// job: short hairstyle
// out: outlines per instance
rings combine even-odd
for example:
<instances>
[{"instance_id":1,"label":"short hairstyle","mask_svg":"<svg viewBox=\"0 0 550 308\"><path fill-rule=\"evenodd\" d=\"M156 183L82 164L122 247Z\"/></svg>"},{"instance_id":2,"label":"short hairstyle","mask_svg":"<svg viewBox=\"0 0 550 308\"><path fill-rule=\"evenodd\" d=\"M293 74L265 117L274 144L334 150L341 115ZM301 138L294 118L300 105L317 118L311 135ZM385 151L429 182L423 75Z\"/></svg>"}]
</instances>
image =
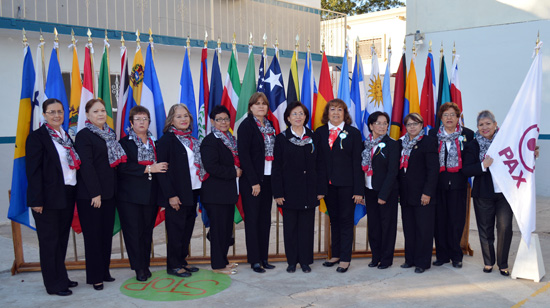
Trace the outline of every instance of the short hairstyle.
<instances>
[{"instance_id":1,"label":"short hairstyle","mask_svg":"<svg viewBox=\"0 0 550 308\"><path fill-rule=\"evenodd\" d=\"M351 125L352 122L351 117L349 114L347 106L343 100L337 98L337 99L330 100L326 105L324 109L321 121L322 124L327 124L329 121L328 116L330 107L339 107L343 108L344 112L344 120L345 124L350 125Z\"/></svg>"},{"instance_id":2,"label":"short hairstyle","mask_svg":"<svg viewBox=\"0 0 550 308\"><path fill-rule=\"evenodd\" d=\"M165 125L162 132L166 133L172 125L173 120L174 120L176 109L181 108L185 109L189 115L190 121L189 129L192 131L194 121L193 117L190 112L186 105L179 103L177 103L172 106L169 111L167 117L165 121Z\"/></svg>"},{"instance_id":3,"label":"short hairstyle","mask_svg":"<svg viewBox=\"0 0 550 308\"><path fill-rule=\"evenodd\" d=\"M85 106L85 112L88 113L91 108L94 104L98 102L102 104L105 108L105 102L100 98L93 98L88 101Z\"/></svg>"},{"instance_id":4,"label":"short hairstyle","mask_svg":"<svg viewBox=\"0 0 550 308\"><path fill-rule=\"evenodd\" d=\"M477 124L479 124L479 123L482 119L487 118L491 120L492 122L496 122L496 119L494 115L491 111L487 110L483 110L481 111L480 111L477 117Z\"/></svg>"},{"instance_id":5,"label":"short hairstyle","mask_svg":"<svg viewBox=\"0 0 550 308\"><path fill-rule=\"evenodd\" d=\"M63 108L63 106L62 102L54 98L50 98L43 102L42 109L43 109L43 113L47 113L46 112L50 104L51 105L57 103L61 104Z\"/></svg>"},{"instance_id":6,"label":"short hairstyle","mask_svg":"<svg viewBox=\"0 0 550 308\"><path fill-rule=\"evenodd\" d=\"M370 125L376 122L380 116L384 116L389 124L388 125L392 124L390 122L390 118L388 114L384 112L380 111L377 111L371 114L370 114L367 120L367 125L369 132L373 133L370 127Z\"/></svg>"},{"instance_id":7,"label":"short hairstyle","mask_svg":"<svg viewBox=\"0 0 550 308\"><path fill-rule=\"evenodd\" d=\"M132 124L133 124L133 117L138 114L146 114L150 121L150 114L149 110L146 107L139 105L132 107L129 114L129 119Z\"/></svg>"},{"instance_id":8,"label":"short hairstyle","mask_svg":"<svg viewBox=\"0 0 550 308\"><path fill-rule=\"evenodd\" d=\"M215 120L216 115L223 113L225 113L227 114L229 118L231 118L230 115L229 111L225 106L219 105L215 105L217 106L213 107L209 115L210 119Z\"/></svg>"},{"instance_id":9,"label":"short hairstyle","mask_svg":"<svg viewBox=\"0 0 550 308\"><path fill-rule=\"evenodd\" d=\"M304 125L306 125L309 121L309 112L305 105L298 101L294 101L288 105L284 113L284 121L289 128L292 124L288 121L288 117L290 117L291 111L297 107L301 107L303 111L305 116Z\"/></svg>"},{"instance_id":10,"label":"short hairstyle","mask_svg":"<svg viewBox=\"0 0 550 308\"><path fill-rule=\"evenodd\" d=\"M248 114L249 112L250 114L252 105L253 105L257 102L259 98L263 98L264 100L268 105L269 107L269 102L266 96L263 92L256 92L250 97L248 105Z\"/></svg>"},{"instance_id":11,"label":"short hairstyle","mask_svg":"<svg viewBox=\"0 0 550 308\"><path fill-rule=\"evenodd\" d=\"M448 102L440 106L438 111L437 116L440 119L442 119L443 113L452 108L455 111L457 118L460 118L461 113L460 109L456 103L452 102Z\"/></svg>"},{"instance_id":12,"label":"short hairstyle","mask_svg":"<svg viewBox=\"0 0 550 308\"><path fill-rule=\"evenodd\" d=\"M406 125L408 121L412 121L411 120L418 123L423 123L423 119L421 115L417 113L410 113L406 116L405 117L403 121L403 124Z\"/></svg>"}]
</instances>

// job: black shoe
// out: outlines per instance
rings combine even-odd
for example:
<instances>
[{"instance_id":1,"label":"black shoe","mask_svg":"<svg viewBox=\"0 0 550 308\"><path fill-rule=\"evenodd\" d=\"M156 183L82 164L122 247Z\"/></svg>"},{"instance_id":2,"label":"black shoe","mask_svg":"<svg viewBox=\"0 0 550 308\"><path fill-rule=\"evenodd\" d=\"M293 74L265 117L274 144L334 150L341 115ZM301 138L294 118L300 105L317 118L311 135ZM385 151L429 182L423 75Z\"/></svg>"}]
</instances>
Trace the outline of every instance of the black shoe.
<instances>
[{"instance_id":1,"label":"black shoe","mask_svg":"<svg viewBox=\"0 0 550 308\"><path fill-rule=\"evenodd\" d=\"M420 267L416 267L415 269L415 273L422 273L426 270Z\"/></svg>"},{"instance_id":2,"label":"black shoe","mask_svg":"<svg viewBox=\"0 0 550 308\"><path fill-rule=\"evenodd\" d=\"M265 273L265 269L263 269L260 263L255 263L251 265L251 269L252 268L254 272L259 273Z\"/></svg>"},{"instance_id":3,"label":"black shoe","mask_svg":"<svg viewBox=\"0 0 550 308\"><path fill-rule=\"evenodd\" d=\"M56 292L48 292L48 294L53 295L63 296L67 296L72 295L72 291L68 289L65 290Z\"/></svg>"},{"instance_id":4,"label":"black shoe","mask_svg":"<svg viewBox=\"0 0 550 308\"><path fill-rule=\"evenodd\" d=\"M114 282L115 280L115 278L111 276L107 276L109 277L103 279L104 281L109 282Z\"/></svg>"},{"instance_id":5,"label":"black shoe","mask_svg":"<svg viewBox=\"0 0 550 308\"><path fill-rule=\"evenodd\" d=\"M449 261L445 261L447 262L443 261L437 260L432 263L432 264L436 266L441 266L446 263L449 263Z\"/></svg>"},{"instance_id":6,"label":"black shoe","mask_svg":"<svg viewBox=\"0 0 550 308\"><path fill-rule=\"evenodd\" d=\"M78 286L78 282L69 280L68 286L69 288L73 288Z\"/></svg>"},{"instance_id":7,"label":"black shoe","mask_svg":"<svg viewBox=\"0 0 550 308\"><path fill-rule=\"evenodd\" d=\"M145 270L136 270L136 280L138 281L142 281L142 282L147 280L148 278L146 273Z\"/></svg>"},{"instance_id":8,"label":"black shoe","mask_svg":"<svg viewBox=\"0 0 550 308\"><path fill-rule=\"evenodd\" d=\"M145 271L147 278L151 278L152 276L152 274L149 269L150 268L146 268Z\"/></svg>"},{"instance_id":9,"label":"black shoe","mask_svg":"<svg viewBox=\"0 0 550 308\"><path fill-rule=\"evenodd\" d=\"M187 266L182 266L183 270L184 269L188 272L195 273L193 272L197 272L200 270L196 267L192 266L189 266L185 265Z\"/></svg>"},{"instance_id":10,"label":"black shoe","mask_svg":"<svg viewBox=\"0 0 550 308\"><path fill-rule=\"evenodd\" d=\"M288 265L287 269L285 270L289 273L294 273L296 270L296 265Z\"/></svg>"},{"instance_id":11,"label":"black shoe","mask_svg":"<svg viewBox=\"0 0 550 308\"><path fill-rule=\"evenodd\" d=\"M484 273L491 273L493 269L492 267L490 268L488 268L484 267L483 270Z\"/></svg>"},{"instance_id":12,"label":"black shoe","mask_svg":"<svg viewBox=\"0 0 550 308\"><path fill-rule=\"evenodd\" d=\"M103 290L104 286L104 284L102 283L98 284L93 284L93 287L94 289L100 291L98 290Z\"/></svg>"},{"instance_id":13,"label":"black shoe","mask_svg":"<svg viewBox=\"0 0 550 308\"><path fill-rule=\"evenodd\" d=\"M378 269L385 269L389 268L390 265L384 265L380 264L379 266L378 264Z\"/></svg>"},{"instance_id":14,"label":"black shoe","mask_svg":"<svg viewBox=\"0 0 550 308\"><path fill-rule=\"evenodd\" d=\"M453 261L452 264L453 267L458 268L462 268L462 262L460 261L457 262Z\"/></svg>"},{"instance_id":15,"label":"black shoe","mask_svg":"<svg viewBox=\"0 0 550 308\"><path fill-rule=\"evenodd\" d=\"M410 268L414 266L410 264L409 264L405 262L406 263L404 263L399 267L404 268Z\"/></svg>"},{"instance_id":16,"label":"black shoe","mask_svg":"<svg viewBox=\"0 0 550 308\"><path fill-rule=\"evenodd\" d=\"M269 264L267 260L263 260L265 261L262 261L262 265L264 269L273 269L277 266L270 264Z\"/></svg>"},{"instance_id":17,"label":"black shoe","mask_svg":"<svg viewBox=\"0 0 550 308\"><path fill-rule=\"evenodd\" d=\"M368 264L368 267L377 267L379 263L380 262L376 262L372 261Z\"/></svg>"},{"instance_id":18,"label":"black shoe","mask_svg":"<svg viewBox=\"0 0 550 308\"><path fill-rule=\"evenodd\" d=\"M304 273L310 273L311 271L311 269L309 265L305 264L300 266L302 267L301 268Z\"/></svg>"},{"instance_id":19,"label":"black shoe","mask_svg":"<svg viewBox=\"0 0 550 308\"><path fill-rule=\"evenodd\" d=\"M167 269L167 274L176 276L181 277L189 277L192 275L191 273L186 271L180 272L183 269L179 268L174 268L176 269Z\"/></svg>"},{"instance_id":20,"label":"black shoe","mask_svg":"<svg viewBox=\"0 0 550 308\"><path fill-rule=\"evenodd\" d=\"M501 275L505 276L509 276L510 274L509 270L499 270Z\"/></svg>"},{"instance_id":21,"label":"black shoe","mask_svg":"<svg viewBox=\"0 0 550 308\"><path fill-rule=\"evenodd\" d=\"M344 273L347 272L348 268L349 270L349 264L348 267L344 268L339 266L336 270L336 271L340 273Z\"/></svg>"},{"instance_id":22,"label":"black shoe","mask_svg":"<svg viewBox=\"0 0 550 308\"><path fill-rule=\"evenodd\" d=\"M339 264L340 261L338 260L333 262L329 261L325 261L322 265L325 267L331 267L335 265L335 264Z\"/></svg>"}]
</instances>

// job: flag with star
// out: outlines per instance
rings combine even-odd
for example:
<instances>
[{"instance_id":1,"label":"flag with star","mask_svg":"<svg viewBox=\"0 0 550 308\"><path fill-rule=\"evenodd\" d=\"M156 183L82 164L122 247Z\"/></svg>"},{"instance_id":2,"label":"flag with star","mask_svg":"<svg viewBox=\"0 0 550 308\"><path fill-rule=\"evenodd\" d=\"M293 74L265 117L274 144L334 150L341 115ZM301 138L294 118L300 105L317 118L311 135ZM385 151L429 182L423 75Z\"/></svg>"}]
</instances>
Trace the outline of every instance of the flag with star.
<instances>
[{"instance_id":1,"label":"flag with star","mask_svg":"<svg viewBox=\"0 0 550 308\"><path fill-rule=\"evenodd\" d=\"M284 121L284 111L286 110L287 104L285 92L282 75L277 55L276 54L273 58L268 70L265 75L264 81L265 93L268 98L271 114L268 114L268 119L272 121L277 134L286 129L286 125Z\"/></svg>"}]
</instances>

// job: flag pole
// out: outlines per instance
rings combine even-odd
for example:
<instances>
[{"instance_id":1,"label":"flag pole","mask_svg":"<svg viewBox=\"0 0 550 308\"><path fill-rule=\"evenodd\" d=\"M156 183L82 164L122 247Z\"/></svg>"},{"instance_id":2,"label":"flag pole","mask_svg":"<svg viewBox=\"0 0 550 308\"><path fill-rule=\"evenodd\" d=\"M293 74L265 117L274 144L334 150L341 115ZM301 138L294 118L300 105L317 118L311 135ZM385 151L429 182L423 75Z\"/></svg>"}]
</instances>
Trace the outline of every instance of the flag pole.
<instances>
[{"instance_id":1,"label":"flag pole","mask_svg":"<svg viewBox=\"0 0 550 308\"><path fill-rule=\"evenodd\" d=\"M47 80L46 81L45 66L44 49L45 41L43 36L42 29L40 29L40 42L39 46L41 50L41 54L42 70L41 74L42 73L44 84L45 84ZM38 59L37 60L38 62Z\"/></svg>"},{"instance_id":2,"label":"flag pole","mask_svg":"<svg viewBox=\"0 0 550 308\"><path fill-rule=\"evenodd\" d=\"M537 34L536 47L539 45L540 41L540 31L538 31ZM536 48L535 52L536 55L538 55L539 49L540 48Z\"/></svg>"},{"instance_id":3,"label":"flag pole","mask_svg":"<svg viewBox=\"0 0 550 308\"><path fill-rule=\"evenodd\" d=\"M299 49L299 34L297 34L296 37L295 45L296 59L298 59Z\"/></svg>"},{"instance_id":4,"label":"flag pole","mask_svg":"<svg viewBox=\"0 0 550 308\"><path fill-rule=\"evenodd\" d=\"M264 33L263 38L264 42L263 40L263 55L261 55L265 58L266 58L267 44L267 37L266 33ZM266 69L267 68L267 64L265 60L264 63L264 73Z\"/></svg>"},{"instance_id":5,"label":"flag pole","mask_svg":"<svg viewBox=\"0 0 550 308\"><path fill-rule=\"evenodd\" d=\"M253 37L252 32L250 32L249 43L248 41L249 47L248 45L249 49L249 57L252 54L253 50Z\"/></svg>"},{"instance_id":6,"label":"flag pole","mask_svg":"<svg viewBox=\"0 0 550 308\"><path fill-rule=\"evenodd\" d=\"M453 43L452 58L452 62L453 64L456 56L456 46L454 41Z\"/></svg>"},{"instance_id":7,"label":"flag pole","mask_svg":"<svg viewBox=\"0 0 550 308\"><path fill-rule=\"evenodd\" d=\"M279 45L278 38L276 37L275 47L276 57L279 58L279 47L278 49Z\"/></svg>"},{"instance_id":8,"label":"flag pole","mask_svg":"<svg viewBox=\"0 0 550 308\"><path fill-rule=\"evenodd\" d=\"M71 39L73 50L76 49L76 41L74 33L74 31L75 30L71 29Z\"/></svg>"},{"instance_id":9,"label":"flag pole","mask_svg":"<svg viewBox=\"0 0 550 308\"><path fill-rule=\"evenodd\" d=\"M432 42L430 39L429 44L429 51L428 49L429 53L432 53Z\"/></svg>"},{"instance_id":10,"label":"flag pole","mask_svg":"<svg viewBox=\"0 0 550 308\"><path fill-rule=\"evenodd\" d=\"M218 57L218 61L219 63L217 64L221 65L221 57L220 53L221 49L221 39L222 38L218 37L217 44Z\"/></svg>"},{"instance_id":11,"label":"flag pole","mask_svg":"<svg viewBox=\"0 0 550 308\"><path fill-rule=\"evenodd\" d=\"M208 42L207 37L208 39L208 35L206 30L205 30L204 45L205 46L202 48L207 48Z\"/></svg>"},{"instance_id":12,"label":"flag pole","mask_svg":"<svg viewBox=\"0 0 550 308\"><path fill-rule=\"evenodd\" d=\"M442 62L444 49L443 48L443 42L441 42L440 55L440 71L442 68L441 69Z\"/></svg>"},{"instance_id":13,"label":"flag pole","mask_svg":"<svg viewBox=\"0 0 550 308\"><path fill-rule=\"evenodd\" d=\"M311 47L310 43L310 39L308 39L307 44L307 48L306 63L306 67L310 68L309 67L309 62L310 62L309 60L311 51L310 48Z\"/></svg>"},{"instance_id":14,"label":"flag pole","mask_svg":"<svg viewBox=\"0 0 550 308\"><path fill-rule=\"evenodd\" d=\"M92 74L93 75L95 75L93 51L91 34L92 34L89 28L88 28L87 32L89 48L90 52L90 58L91 68ZM96 85L94 84L95 78L92 77L92 81L93 97L96 98L97 98L96 87L95 88Z\"/></svg>"},{"instance_id":15,"label":"flag pole","mask_svg":"<svg viewBox=\"0 0 550 308\"><path fill-rule=\"evenodd\" d=\"M109 92L109 96L111 96L111 88L110 69L110 63L109 48L110 46L108 37L107 32L107 30L105 30L104 46L106 55L107 57L107 70L108 76ZM113 125L116 130L116 128L114 121L116 119L113 119ZM112 103L111 101L111 118L112 116Z\"/></svg>"},{"instance_id":16,"label":"flag pole","mask_svg":"<svg viewBox=\"0 0 550 308\"><path fill-rule=\"evenodd\" d=\"M190 38L188 34L186 42L187 53L189 58L190 58Z\"/></svg>"},{"instance_id":17,"label":"flag pole","mask_svg":"<svg viewBox=\"0 0 550 308\"><path fill-rule=\"evenodd\" d=\"M149 42L151 46L151 51L153 62L154 60L154 47L153 42L152 31L150 27L149 29Z\"/></svg>"},{"instance_id":18,"label":"flag pole","mask_svg":"<svg viewBox=\"0 0 550 308\"><path fill-rule=\"evenodd\" d=\"M59 39L58 38L58 33L56 28L54 26L54 42L55 42L54 47L56 50L57 57L58 59L59 64L60 62L59 58L58 43Z\"/></svg>"},{"instance_id":19,"label":"flag pole","mask_svg":"<svg viewBox=\"0 0 550 308\"><path fill-rule=\"evenodd\" d=\"M29 46L28 42L27 41L26 32L24 28L23 27L22 32L23 37L22 42L24 46L25 47Z\"/></svg>"}]
</instances>

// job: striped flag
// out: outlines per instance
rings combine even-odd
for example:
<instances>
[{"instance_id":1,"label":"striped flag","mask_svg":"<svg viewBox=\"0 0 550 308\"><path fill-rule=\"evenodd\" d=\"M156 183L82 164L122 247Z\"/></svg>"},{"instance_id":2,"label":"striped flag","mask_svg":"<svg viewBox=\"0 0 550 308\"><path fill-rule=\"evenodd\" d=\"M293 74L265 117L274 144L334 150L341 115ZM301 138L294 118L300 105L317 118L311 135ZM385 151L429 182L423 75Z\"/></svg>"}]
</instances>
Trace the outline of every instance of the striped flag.
<instances>
[{"instance_id":1,"label":"striped flag","mask_svg":"<svg viewBox=\"0 0 550 308\"><path fill-rule=\"evenodd\" d=\"M93 48L90 42L86 46L85 51L84 70L83 83L81 91L80 103L79 108L78 115L77 128L77 132L85 127L85 123L87 119L85 109L85 105L89 100L94 98L93 74L92 61Z\"/></svg>"},{"instance_id":2,"label":"striped flag","mask_svg":"<svg viewBox=\"0 0 550 308\"><path fill-rule=\"evenodd\" d=\"M361 106L357 106L352 103L350 96L349 72L348 67L347 52L347 48L345 51L341 68L341 72L339 84L337 97L342 100L343 100L347 107L348 111L352 118L352 126L357 127L354 121L356 107L360 110Z\"/></svg>"},{"instance_id":3,"label":"striped flag","mask_svg":"<svg viewBox=\"0 0 550 308\"><path fill-rule=\"evenodd\" d=\"M145 107L149 110L151 119L149 129L153 136L158 139L164 135L162 131L165 123L166 117L164 106L164 103L154 63L152 43L149 43L146 55L146 61L143 78L143 84L141 96L141 106Z\"/></svg>"},{"instance_id":4,"label":"striped flag","mask_svg":"<svg viewBox=\"0 0 550 308\"><path fill-rule=\"evenodd\" d=\"M419 97L418 92L418 87L415 67L414 65L415 59L413 58L410 63L411 64L407 79L405 94L404 106L403 111L403 117L402 119L410 113L420 113ZM405 135L407 129L401 129L401 136ZM402 128L404 127L404 123L402 123Z\"/></svg>"},{"instance_id":5,"label":"striped flag","mask_svg":"<svg viewBox=\"0 0 550 308\"><path fill-rule=\"evenodd\" d=\"M444 56L441 57L440 65L439 84L437 104L435 112L436 116L436 120L435 124L438 128L441 124L441 119L437 118L437 114L441 105L447 102L452 102L450 91L449 83Z\"/></svg>"},{"instance_id":6,"label":"striped flag","mask_svg":"<svg viewBox=\"0 0 550 308\"><path fill-rule=\"evenodd\" d=\"M350 109L350 115L352 119L353 126L357 128L362 131L363 125L363 114L367 112L364 107L367 105L367 97L365 89L364 77L362 65L362 61L359 53L356 53L354 68L353 70L350 94L351 101L354 108L353 114ZM363 139L365 138L363 135Z\"/></svg>"},{"instance_id":7,"label":"striped flag","mask_svg":"<svg viewBox=\"0 0 550 308\"><path fill-rule=\"evenodd\" d=\"M122 126L122 115L126 113L126 106L128 95L129 87L128 64L127 54L127 50L125 46L121 46L121 68L120 85L118 93L117 104L117 115L116 128L117 140L126 135Z\"/></svg>"},{"instance_id":8,"label":"striped flag","mask_svg":"<svg viewBox=\"0 0 550 308\"><path fill-rule=\"evenodd\" d=\"M46 98L54 98L58 100L62 103L65 113L68 114L70 109L60 67L58 56L58 43L54 43L54 47L51 54L48 71L47 81L45 91ZM68 131L69 123L69 117L64 117L64 121L62 126L65 131Z\"/></svg>"},{"instance_id":9,"label":"striped flag","mask_svg":"<svg viewBox=\"0 0 550 308\"><path fill-rule=\"evenodd\" d=\"M240 124L247 116L248 106L248 102L250 98L256 91L256 84L254 54L250 48L246 69L244 75L241 89L239 99L239 103L237 108L235 125L234 132L237 132Z\"/></svg>"},{"instance_id":10,"label":"striped flag","mask_svg":"<svg viewBox=\"0 0 550 308\"><path fill-rule=\"evenodd\" d=\"M307 127L312 127L312 111L313 103L315 102L314 97L314 90L316 93L316 87L313 69L311 62L311 54L312 53L308 52L306 62L304 69L302 81L302 85L301 102L305 105L308 110L310 114L309 123L305 123Z\"/></svg>"},{"instance_id":11,"label":"striped flag","mask_svg":"<svg viewBox=\"0 0 550 308\"><path fill-rule=\"evenodd\" d=\"M292 102L297 101L299 100L300 90L298 75L297 53L294 51L291 61L290 66L288 84L287 95L287 102Z\"/></svg>"},{"instance_id":12,"label":"striped flag","mask_svg":"<svg viewBox=\"0 0 550 308\"><path fill-rule=\"evenodd\" d=\"M218 54L218 49L216 49L214 54L211 75L210 90L208 108L208 112L210 112L214 106L220 105L223 92L223 85L221 79L221 73L219 65ZM207 126L207 135L211 130L211 124L207 121L208 125Z\"/></svg>"},{"instance_id":13,"label":"striped flag","mask_svg":"<svg viewBox=\"0 0 550 308\"><path fill-rule=\"evenodd\" d=\"M406 77L406 58L404 50L395 78L394 93L394 99L392 111L390 133L390 137L395 140L399 139L401 136L403 115L405 95Z\"/></svg>"},{"instance_id":14,"label":"striped flag","mask_svg":"<svg viewBox=\"0 0 550 308\"><path fill-rule=\"evenodd\" d=\"M430 52L427 57L425 72L425 78L423 84L420 101L420 113L424 120L424 127L428 127L428 130L435 127L435 112L434 114L435 103L434 96L436 92L434 64L433 57L432 53Z\"/></svg>"},{"instance_id":15,"label":"striped flag","mask_svg":"<svg viewBox=\"0 0 550 308\"><path fill-rule=\"evenodd\" d=\"M111 129L115 129L113 118L111 95L110 71L109 66L109 55L108 51L109 45L105 40L105 42L102 59L100 66L97 94L98 98L101 98L105 103L105 107L107 115L107 120L106 122Z\"/></svg>"},{"instance_id":16,"label":"striped flag","mask_svg":"<svg viewBox=\"0 0 550 308\"><path fill-rule=\"evenodd\" d=\"M199 97L198 124L198 136L201 141L206 135L206 129L209 116L208 101L209 103L209 89L207 67L207 48L202 48L201 59L200 84Z\"/></svg>"},{"instance_id":17,"label":"striped flag","mask_svg":"<svg viewBox=\"0 0 550 308\"><path fill-rule=\"evenodd\" d=\"M235 57L235 53L236 52L232 51L229 64L222 96L221 101L221 105L226 107L230 113L230 129L234 132L235 121L241 87L237 64Z\"/></svg>"},{"instance_id":18,"label":"striped flag","mask_svg":"<svg viewBox=\"0 0 550 308\"><path fill-rule=\"evenodd\" d=\"M180 95L179 102L185 105L188 109L193 119L192 134L193 137L198 138L199 131L198 130L198 122L194 90L192 77L190 69L189 58L187 47L186 47L182 69L180 81Z\"/></svg>"},{"instance_id":19,"label":"striped flag","mask_svg":"<svg viewBox=\"0 0 550 308\"><path fill-rule=\"evenodd\" d=\"M379 69L378 56L374 47L371 47L372 61L372 70L370 75L368 88L368 92L366 100L366 106L365 111L363 115L363 125L361 129L364 138L369 135L369 131L367 125L367 120L370 115L371 114L377 111L384 111L384 99L382 89L382 83L380 79Z\"/></svg>"},{"instance_id":20,"label":"striped flag","mask_svg":"<svg viewBox=\"0 0 550 308\"><path fill-rule=\"evenodd\" d=\"M77 51L76 45L73 44L73 59L71 75L71 87L70 102L69 125L69 129L68 133L73 139L73 141L77 131L78 114L80 103L82 87L82 83L78 60Z\"/></svg>"},{"instance_id":21,"label":"striped flag","mask_svg":"<svg viewBox=\"0 0 550 308\"><path fill-rule=\"evenodd\" d=\"M461 96L460 85L458 73L458 64L460 56L459 55L455 55L452 65L451 73L450 88L450 93L452 101L453 102L457 104L461 112L461 117L460 121L462 126L464 124L463 111L462 97Z\"/></svg>"},{"instance_id":22,"label":"striped flag","mask_svg":"<svg viewBox=\"0 0 550 308\"><path fill-rule=\"evenodd\" d=\"M334 99L332 88L332 83L329 70L328 61L324 52L323 51L322 60L320 78L319 87L317 96L313 110L313 128L316 129L323 125L321 122L324 110L328 101Z\"/></svg>"},{"instance_id":23,"label":"striped flag","mask_svg":"<svg viewBox=\"0 0 550 308\"><path fill-rule=\"evenodd\" d=\"M34 92L35 78L35 73L30 49L27 44L24 48L24 55L22 81L18 119L16 135L14 158L12 178L10 203L8 211L8 218L16 222L27 226L30 228L35 229L34 219L31 213L31 209L27 206L27 188L28 184L26 172L25 156L26 154L26 141L31 129L31 121L33 110L33 105L32 101Z\"/></svg>"}]
</instances>

